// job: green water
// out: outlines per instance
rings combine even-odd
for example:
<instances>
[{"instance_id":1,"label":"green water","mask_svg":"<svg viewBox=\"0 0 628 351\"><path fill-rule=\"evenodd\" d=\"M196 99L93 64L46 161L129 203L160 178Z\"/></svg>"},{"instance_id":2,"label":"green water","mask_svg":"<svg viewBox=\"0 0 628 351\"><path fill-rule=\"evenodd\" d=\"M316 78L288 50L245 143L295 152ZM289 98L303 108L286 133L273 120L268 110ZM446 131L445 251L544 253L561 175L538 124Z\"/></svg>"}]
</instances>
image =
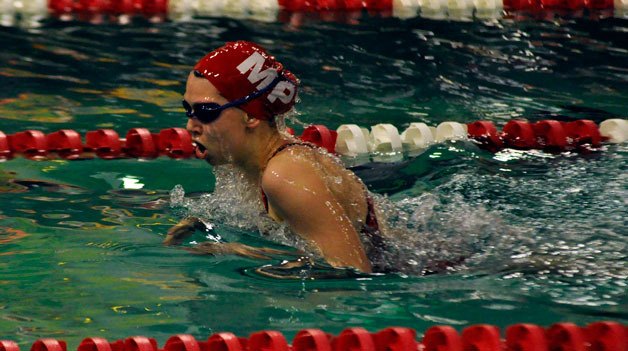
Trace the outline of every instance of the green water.
<instances>
[{"instance_id":1,"label":"green water","mask_svg":"<svg viewBox=\"0 0 628 351\"><path fill-rule=\"evenodd\" d=\"M393 224L414 234L392 259L404 272L372 276L336 275L332 278L272 279L256 273L258 266L281 263L282 256L265 261L229 256L197 256L178 248L160 246L166 230L190 209L170 206L170 190L181 184L192 204L202 204L203 195L215 189L210 166L196 160L32 161L17 159L0 163L0 339L16 340L24 349L40 336L66 339L72 348L86 336L101 336L113 340L134 335L152 336L162 343L173 333L190 333L203 340L212 332L231 331L241 335L264 329L278 329L290 337L302 328L321 328L334 334L349 326L362 326L373 331L392 325L414 327L420 332L435 324L448 324L460 329L477 322L505 326L523 321L545 325L566 320L582 324L603 319L628 323L626 202L627 196L626 145L614 145L586 155L507 151L494 155L464 143L436 145L402 166L358 171L373 192L387 196L395 213ZM551 22L515 21L454 23L415 19L407 21L371 18L357 25L314 22L302 27L222 19L201 19L185 24L94 26L72 23L50 23L37 29L0 28L0 129L7 134L29 129L50 132L67 127L83 133L98 128L112 128L123 134L131 127L148 127L154 131L186 123L179 104L189 68L207 51L229 40L246 39L262 43L303 81L298 120L329 125L392 123L401 130L412 122L439 123L450 119L463 123L485 118L501 125L515 117L601 120L626 114L628 99L628 47L625 40L628 22L620 19L568 19ZM279 242L259 235L249 222L216 210L213 235L258 246L285 247ZM447 274L424 276L413 274L411 263L457 252L470 257L466 263ZM204 240L200 232L192 240Z\"/></svg>"}]
</instances>

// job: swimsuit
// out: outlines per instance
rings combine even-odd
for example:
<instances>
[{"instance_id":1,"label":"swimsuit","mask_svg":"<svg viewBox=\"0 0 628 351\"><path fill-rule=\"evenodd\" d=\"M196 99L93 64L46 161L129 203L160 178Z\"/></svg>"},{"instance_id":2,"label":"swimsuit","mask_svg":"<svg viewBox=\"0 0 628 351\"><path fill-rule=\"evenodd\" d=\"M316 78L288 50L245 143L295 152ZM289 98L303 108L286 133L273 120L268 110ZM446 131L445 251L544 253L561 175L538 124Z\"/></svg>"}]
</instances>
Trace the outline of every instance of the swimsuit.
<instances>
[{"instance_id":1,"label":"swimsuit","mask_svg":"<svg viewBox=\"0 0 628 351\"><path fill-rule=\"evenodd\" d=\"M367 204L367 215L363 226L360 232L368 241L368 242L365 248L367 256L373 265L373 270L376 271L376 266L382 265L383 261L382 253L386 246L382 237L379 231L379 226L374 207L374 202L371 196L370 197L367 192L366 198ZM318 146L309 143L297 142L289 142L278 147L269 158L269 161L279 153L289 147L296 145L301 145L313 148L318 148ZM269 210L268 200L266 195L262 189L260 189L263 204L267 214Z\"/></svg>"}]
</instances>

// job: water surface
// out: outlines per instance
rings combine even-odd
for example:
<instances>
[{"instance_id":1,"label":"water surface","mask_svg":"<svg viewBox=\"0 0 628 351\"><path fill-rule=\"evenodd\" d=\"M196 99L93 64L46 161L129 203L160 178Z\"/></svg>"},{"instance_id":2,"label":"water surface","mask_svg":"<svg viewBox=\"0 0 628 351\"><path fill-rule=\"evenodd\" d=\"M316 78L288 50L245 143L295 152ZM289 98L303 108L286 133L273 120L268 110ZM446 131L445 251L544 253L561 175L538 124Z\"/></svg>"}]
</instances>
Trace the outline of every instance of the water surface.
<instances>
[{"instance_id":1,"label":"water surface","mask_svg":"<svg viewBox=\"0 0 628 351\"><path fill-rule=\"evenodd\" d=\"M17 159L0 163L0 338L16 340L24 347L41 337L62 338L74 346L85 336L102 336L112 340L138 334L155 337L162 343L175 333L190 333L203 340L211 332L230 331L243 335L262 329L278 329L290 337L300 329L314 327L335 333L348 326L362 326L374 331L392 325L407 326L422 331L435 324L448 324L460 329L474 323L491 323L502 327L522 321L546 325L563 320L583 324L608 319L627 323L626 146L616 144L585 155L510 151L493 154L460 142L434 146L400 166L359 172L372 191L388 198L393 224L412 233L396 258L404 273L364 276L324 271L328 279L302 272L301 279L272 279L255 272L260 266L280 263L286 256L263 261L230 256L200 256L160 244L167 229L189 210L171 204L170 191L180 185L191 203L201 203L216 186L210 167L197 160L32 161ZM286 24L205 18L186 23L102 25L51 22L37 29L0 28L0 129L8 134L32 128L48 132L68 127L83 133L98 128L114 128L122 134L132 127L147 127L154 131L186 123L180 103L188 70L206 52L231 40L246 39L262 43L303 81L297 120L326 125L392 123L402 131L411 122L439 123L448 119L466 123L484 118L500 125L513 118L570 120L584 117L597 121L625 115L628 93L627 20L567 18L553 21L515 20L457 22L366 18L356 25L313 21L297 29ZM216 209L211 236L261 246L284 248L282 241L260 235L250 222ZM420 276L412 268L436 254L453 255L461 252L471 258L446 274ZM234 197L223 191L224 207L237 208ZM206 240L199 232L191 240Z\"/></svg>"}]
</instances>

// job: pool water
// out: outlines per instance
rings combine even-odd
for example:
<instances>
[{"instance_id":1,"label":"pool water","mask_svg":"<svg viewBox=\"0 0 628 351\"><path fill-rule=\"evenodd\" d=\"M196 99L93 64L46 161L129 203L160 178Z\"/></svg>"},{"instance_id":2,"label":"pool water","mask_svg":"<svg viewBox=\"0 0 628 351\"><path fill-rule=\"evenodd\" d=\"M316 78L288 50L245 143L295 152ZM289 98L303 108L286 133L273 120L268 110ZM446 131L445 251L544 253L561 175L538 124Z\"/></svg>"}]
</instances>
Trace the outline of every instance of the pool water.
<instances>
[{"instance_id":1,"label":"pool water","mask_svg":"<svg viewBox=\"0 0 628 351\"><path fill-rule=\"evenodd\" d=\"M198 160L141 160L31 161L20 158L0 163L0 339L12 339L26 347L40 336L65 339L73 348L86 336L101 336L113 340L134 335L154 336L161 344L174 333L190 333L203 340L212 332L231 331L241 335L264 329L278 329L290 337L302 328L321 328L334 334L348 326L362 326L373 331L392 325L416 328L420 332L435 324L448 324L460 329L477 322L504 326L524 321L544 325L565 321L583 324L601 319L628 323L627 147L612 144L586 154L504 151L494 155L467 142L439 144L398 165L356 170L391 215L391 224L407 236L392 259L401 272L370 276L326 268L293 271L292 277L272 278L257 271L259 267L279 264L289 256L260 260L231 256L199 256L177 247L162 247L165 232L185 214L206 213L215 228L209 233L197 233L182 246L217 237L261 247L287 248L285 240L259 234L254 220L238 213L238 183L230 182L217 186L210 166ZM625 116L628 103L628 22L624 19L559 18L552 21L520 20L453 22L419 19L365 18L353 25L313 21L297 28L285 24L202 17L186 23L135 23L125 26L51 22L34 29L0 28L0 130L7 134L34 128L47 132L71 128L84 135L86 131L109 127L123 134L132 127L159 129L185 125L180 101L188 71L198 58L227 41L243 39L262 43L302 80L297 120L336 128L348 122L366 126L390 122L402 130L412 122L438 123L449 120L467 123L482 119L501 125L513 118L570 120L584 118L600 121ZM419 268L432 258L465 255L466 262L442 274L422 276ZM293 122L298 134L304 127Z\"/></svg>"}]
</instances>

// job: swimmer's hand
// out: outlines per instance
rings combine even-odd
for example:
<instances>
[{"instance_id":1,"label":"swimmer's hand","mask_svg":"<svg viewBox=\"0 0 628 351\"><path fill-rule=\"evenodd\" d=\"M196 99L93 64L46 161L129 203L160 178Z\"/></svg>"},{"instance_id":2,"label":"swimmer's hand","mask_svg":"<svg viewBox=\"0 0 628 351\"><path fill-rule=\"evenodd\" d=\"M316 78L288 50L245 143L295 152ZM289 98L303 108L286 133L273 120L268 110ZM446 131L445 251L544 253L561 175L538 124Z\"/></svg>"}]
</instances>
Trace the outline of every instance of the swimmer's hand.
<instances>
[{"instance_id":1,"label":"swimmer's hand","mask_svg":"<svg viewBox=\"0 0 628 351\"><path fill-rule=\"evenodd\" d=\"M207 225L201 220L195 217L187 217L169 229L166 237L163 242L164 245L175 245L179 244L186 238L190 236L197 230L203 230L203 231L208 229Z\"/></svg>"},{"instance_id":2,"label":"swimmer's hand","mask_svg":"<svg viewBox=\"0 0 628 351\"><path fill-rule=\"evenodd\" d=\"M272 258L268 255L285 255L287 254L294 255L294 252L290 252L282 250L267 248L258 248L235 242L227 243L204 242L190 248L186 248L184 249L195 254L204 255L214 255L233 254L245 257L257 259L263 259L268 260Z\"/></svg>"},{"instance_id":3,"label":"swimmer's hand","mask_svg":"<svg viewBox=\"0 0 628 351\"><path fill-rule=\"evenodd\" d=\"M278 279L297 279L301 280L305 278L310 279L348 279L364 277L364 274L350 268L335 268L325 263L316 262L312 257L306 256L302 256L295 260L285 261L278 265L266 265L255 269L254 272L259 275L269 278Z\"/></svg>"}]
</instances>

